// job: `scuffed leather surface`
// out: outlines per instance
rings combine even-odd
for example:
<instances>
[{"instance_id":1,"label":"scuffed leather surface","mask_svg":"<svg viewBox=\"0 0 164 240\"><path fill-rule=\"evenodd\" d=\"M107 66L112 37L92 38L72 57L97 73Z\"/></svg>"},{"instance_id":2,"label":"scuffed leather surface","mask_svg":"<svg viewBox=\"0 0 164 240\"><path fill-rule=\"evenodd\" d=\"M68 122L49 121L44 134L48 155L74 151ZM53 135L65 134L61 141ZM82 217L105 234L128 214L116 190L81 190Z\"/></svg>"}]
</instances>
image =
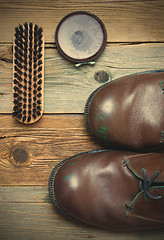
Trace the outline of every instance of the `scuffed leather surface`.
<instances>
[{"instance_id":1,"label":"scuffed leather surface","mask_svg":"<svg viewBox=\"0 0 164 240\"><path fill-rule=\"evenodd\" d=\"M164 131L164 96L162 88L160 84L164 79L164 72L154 72L148 73L138 74L121 78L110 83L101 88L92 98L89 104L86 116L90 132L98 139L110 147L122 148L131 150L144 151L156 149L164 149L162 142L161 131Z\"/></svg>"},{"instance_id":2,"label":"scuffed leather surface","mask_svg":"<svg viewBox=\"0 0 164 240\"><path fill-rule=\"evenodd\" d=\"M155 170L153 165L149 164L152 158L155 162L155 154L139 154L130 152L112 151L104 151L102 152L83 154L73 158L60 167L55 178L54 190L57 201L63 210L75 218L85 223L105 228L121 230L127 230L151 228L159 228L164 226L164 199L156 200L148 199L148 201L144 202L142 192L138 199L133 203L135 211L127 213L125 206L125 204L130 205L133 200L139 192L139 183L140 179L124 164L125 160L130 160L130 162L134 162L133 167L140 173L143 166L150 177L157 169L162 171L160 176L164 177L163 169L164 161L158 161L157 160ZM163 159L164 153L162 153L157 157ZM143 161L141 165L140 157ZM164 191L162 190L162 195L164 195ZM148 217L148 221L144 219Z\"/></svg>"}]
</instances>

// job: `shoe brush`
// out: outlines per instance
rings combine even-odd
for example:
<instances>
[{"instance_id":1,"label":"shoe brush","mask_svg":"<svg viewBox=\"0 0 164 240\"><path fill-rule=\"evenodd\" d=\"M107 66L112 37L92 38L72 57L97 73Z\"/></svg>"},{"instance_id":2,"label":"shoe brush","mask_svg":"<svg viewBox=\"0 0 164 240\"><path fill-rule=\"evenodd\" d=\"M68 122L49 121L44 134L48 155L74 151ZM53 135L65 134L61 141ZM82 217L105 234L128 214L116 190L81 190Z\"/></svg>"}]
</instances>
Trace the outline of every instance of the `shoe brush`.
<instances>
[{"instance_id":1,"label":"shoe brush","mask_svg":"<svg viewBox=\"0 0 164 240\"><path fill-rule=\"evenodd\" d=\"M43 113L43 104L44 82L44 46L43 29L31 23L27 24L26 22L24 25L20 25L15 28L15 32L13 44L13 116L19 121L26 124L30 124L35 122L39 120Z\"/></svg>"}]
</instances>

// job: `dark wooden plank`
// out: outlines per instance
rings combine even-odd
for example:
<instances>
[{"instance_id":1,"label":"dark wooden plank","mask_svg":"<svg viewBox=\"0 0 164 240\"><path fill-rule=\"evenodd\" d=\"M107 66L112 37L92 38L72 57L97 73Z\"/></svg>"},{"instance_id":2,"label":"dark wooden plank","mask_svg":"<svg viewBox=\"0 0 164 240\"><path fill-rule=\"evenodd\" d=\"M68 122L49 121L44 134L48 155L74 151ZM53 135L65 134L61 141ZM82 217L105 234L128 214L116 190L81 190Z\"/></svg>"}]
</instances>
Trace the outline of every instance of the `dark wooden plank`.
<instances>
[{"instance_id":1,"label":"dark wooden plank","mask_svg":"<svg viewBox=\"0 0 164 240\"><path fill-rule=\"evenodd\" d=\"M92 227L82 224L78 224L71 221L65 218L58 213L51 204L49 199L47 187L13 187L0 187L0 232L1 240L16 240L20 239L27 240L49 239L74 240L86 239L107 240L136 240L138 239L143 240L147 239L152 240L156 239L161 240L164 238L164 233L162 230L156 231L138 232L124 233L114 232Z\"/></svg>"},{"instance_id":2,"label":"dark wooden plank","mask_svg":"<svg viewBox=\"0 0 164 240\"><path fill-rule=\"evenodd\" d=\"M108 35L108 41L119 42L154 41L164 41L164 31L163 27L164 23L164 4L163 0L155 0L157 1L145 0L140 1L132 0L114 0L103 0L105 1L97 0L94 1L90 0L85 0L81 1L75 0L69 1L65 0L59 1L47 0L49 1L39 0L34 1L32 0L25 1L17 0L9 0L11 1L0 0L0 23L1 21L0 30L0 42L11 42L13 37L14 29L19 23L23 23L26 21L32 22L38 24L43 27L46 42L54 42L54 35L58 22L67 14L73 11L85 10L93 13L103 20L106 27Z\"/></svg>"},{"instance_id":3,"label":"dark wooden plank","mask_svg":"<svg viewBox=\"0 0 164 240\"><path fill-rule=\"evenodd\" d=\"M27 126L20 123L13 119L11 115L0 115L0 185L47 185L50 173L53 168L59 161L78 153L102 148L102 146L96 144L85 128L83 115L44 115L37 123Z\"/></svg>"},{"instance_id":4,"label":"dark wooden plank","mask_svg":"<svg viewBox=\"0 0 164 240\"><path fill-rule=\"evenodd\" d=\"M60 55L54 45L46 45L45 54L45 87L44 108L44 112L49 113L83 113L86 101L91 92L103 83L96 80L95 73L101 76L100 72L104 71L109 81L125 75L152 70L162 69L164 60L164 44L139 44L135 45L123 44L108 44L103 53L97 60L95 66L85 65L78 68L74 67L73 63L69 62ZM0 48L0 103L0 113L11 113L12 109L12 45L2 45L1 43ZM102 76L102 81L105 80Z\"/></svg>"}]
</instances>

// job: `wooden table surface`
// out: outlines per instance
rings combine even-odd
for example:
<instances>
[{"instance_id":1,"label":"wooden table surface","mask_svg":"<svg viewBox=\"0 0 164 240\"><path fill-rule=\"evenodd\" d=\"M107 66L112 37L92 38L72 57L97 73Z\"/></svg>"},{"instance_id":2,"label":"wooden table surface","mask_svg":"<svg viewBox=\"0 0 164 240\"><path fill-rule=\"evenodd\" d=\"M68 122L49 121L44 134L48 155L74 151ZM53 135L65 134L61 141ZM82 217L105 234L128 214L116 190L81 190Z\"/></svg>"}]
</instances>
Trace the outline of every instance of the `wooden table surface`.
<instances>
[{"instance_id":1,"label":"wooden table surface","mask_svg":"<svg viewBox=\"0 0 164 240\"><path fill-rule=\"evenodd\" d=\"M143 239L164 239L164 231L151 232L153 231L144 232L122 233L108 231L88 226L73 223L58 214L50 202L48 194L48 180L53 167L60 161L68 157L81 152L103 148L90 137L85 128L83 114L85 103L90 93L107 79L110 81L119 77L139 72L162 69L164 60L164 0L86 0L81 1L75 0L26 0L12 0L8 1L0 0L0 127L0 240L7 240L39 240L64 239L77 240L90 238L99 240L108 239L134 240ZM19 23L23 24L25 22L32 22L43 27L45 38L45 94L44 115L37 123L27 126L17 122L12 116L12 41L15 28ZM108 36L106 48L94 66L86 65L76 68L73 64L62 57L57 51L54 39L55 30L59 21L69 12L82 10L91 12L98 16L105 24ZM17 148L22 153L19 158L16 152Z\"/></svg>"}]
</instances>

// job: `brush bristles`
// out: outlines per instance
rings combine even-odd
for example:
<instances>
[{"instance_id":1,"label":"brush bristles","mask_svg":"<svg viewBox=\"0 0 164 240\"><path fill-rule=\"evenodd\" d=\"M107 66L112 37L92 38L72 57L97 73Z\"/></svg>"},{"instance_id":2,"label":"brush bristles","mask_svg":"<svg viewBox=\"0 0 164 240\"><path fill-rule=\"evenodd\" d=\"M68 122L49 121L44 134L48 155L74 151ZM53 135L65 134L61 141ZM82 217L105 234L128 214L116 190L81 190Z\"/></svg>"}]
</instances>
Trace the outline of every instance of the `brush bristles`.
<instances>
[{"instance_id":1,"label":"brush bristles","mask_svg":"<svg viewBox=\"0 0 164 240\"><path fill-rule=\"evenodd\" d=\"M25 23L24 25L19 25L15 30L13 49L13 116L17 118L20 122L28 124L35 122L42 116L43 112L43 99L44 77L44 46L43 33L42 29L37 26L30 23L29 24Z\"/></svg>"}]
</instances>

